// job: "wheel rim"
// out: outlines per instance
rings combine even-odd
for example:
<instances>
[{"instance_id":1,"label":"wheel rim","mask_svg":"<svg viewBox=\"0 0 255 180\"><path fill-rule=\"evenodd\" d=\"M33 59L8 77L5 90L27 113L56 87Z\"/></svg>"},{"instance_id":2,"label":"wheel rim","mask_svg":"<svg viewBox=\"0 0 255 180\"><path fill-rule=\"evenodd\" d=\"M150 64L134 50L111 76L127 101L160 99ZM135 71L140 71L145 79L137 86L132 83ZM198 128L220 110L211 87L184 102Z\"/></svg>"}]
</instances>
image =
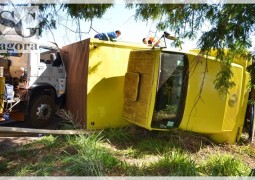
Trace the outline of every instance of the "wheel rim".
<instances>
[{"instance_id":1,"label":"wheel rim","mask_svg":"<svg viewBox=\"0 0 255 180\"><path fill-rule=\"evenodd\" d=\"M37 108L36 112L36 116L37 118L42 120L46 120L50 118L51 112L52 111L50 105L42 103L43 104L40 104Z\"/></svg>"}]
</instances>

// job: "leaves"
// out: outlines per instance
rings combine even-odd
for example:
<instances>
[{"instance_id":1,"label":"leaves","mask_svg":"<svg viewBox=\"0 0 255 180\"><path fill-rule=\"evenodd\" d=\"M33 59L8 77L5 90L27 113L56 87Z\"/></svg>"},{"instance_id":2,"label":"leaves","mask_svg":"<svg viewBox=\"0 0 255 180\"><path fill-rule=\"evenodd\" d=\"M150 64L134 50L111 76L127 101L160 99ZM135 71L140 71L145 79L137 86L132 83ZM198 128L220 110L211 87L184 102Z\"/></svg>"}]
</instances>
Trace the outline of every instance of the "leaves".
<instances>
[{"instance_id":1,"label":"leaves","mask_svg":"<svg viewBox=\"0 0 255 180\"><path fill-rule=\"evenodd\" d=\"M173 42L180 47L180 39L185 38L194 39L199 32L203 32L198 41L198 46L201 50L202 54L207 55L212 50L217 50L216 58L222 62L222 69L218 74L216 80L214 81L216 89L218 89L221 93L226 94L229 88L233 87L235 84L230 80L233 75L231 71L231 63L233 62L234 58L238 56L244 58L248 61L251 59L251 55L248 53L247 49L251 47L251 35L255 30L255 20L254 16L255 12L255 4L160 4L156 5L152 4L141 4L135 5L129 4L128 7L136 9L136 19L144 20L153 19L159 21L157 28L166 31L173 31L175 36L178 37L179 42ZM205 25L208 25L207 30L200 31ZM255 87L255 80L251 80L252 86ZM224 49L228 49L228 54L223 53Z\"/></svg>"},{"instance_id":2,"label":"leaves","mask_svg":"<svg viewBox=\"0 0 255 180\"><path fill-rule=\"evenodd\" d=\"M251 47L251 35L255 30L255 20L254 16L255 12L255 4L160 4L138 4L128 1L127 0L126 8L135 9L135 20L147 21L150 19L158 22L157 27L160 30L169 31L174 32L174 36L179 38L173 43L176 46L181 47L183 37L184 38L195 39L200 32L202 34L198 41L198 48L200 48L202 53L206 55L212 50L217 50L216 59L219 59L222 63L222 71L218 73L217 79L215 81L215 87L225 93L234 85L231 81L232 73L230 67L234 57L239 56L245 58L248 62L251 56L247 54L247 49ZM63 5L58 5L60 10L66 11L68 16L72 18L85 20L86 21L92 21L93 18L102 18L103 14L114 4L61 4ZM45 15L41 23L41 27L56 28L56 23L54 13ZM50 8L56 9L56 5L44 4L39 6L42 12L46 12ZM232 55L228 57L224 57L223 49L229 49ZM255 79L251 81L251 86L255 86ZM207 30L204 29L205 25L208 25Z\"/></svg>"},{"instance_id":3,"label":"leaves","mask_svg":"<svg viewBox=\"0 0 255 180\"><path fill-rule=\"evenodd\" d=\"M94 18L101 18L106 11L108 11L106 10L114 5L110 4L64 4L62 7L62 9L65 9L69 15L73 18L78 18L86 20L90 20Z\"/></svg>"},{"instance_id":4,"label":"leaves","mask_svg":"<svg viewBox=\"0 0 255 180\"><path fill-rule=\"evenodd\" d=\"M40 35L43 30L47 29L51 30L52 29L56 29L56 26L57 22L62 22L60 21L64 18L59 15L60 13L58 12L66 13L66 17L65 18L71 17L71 19L77 19L87 21L91 21L95 18L102 18L106 11L114 5L112 4L39 4L40 16L40 24L39 22Z\"/></svg>"}]
</instances>

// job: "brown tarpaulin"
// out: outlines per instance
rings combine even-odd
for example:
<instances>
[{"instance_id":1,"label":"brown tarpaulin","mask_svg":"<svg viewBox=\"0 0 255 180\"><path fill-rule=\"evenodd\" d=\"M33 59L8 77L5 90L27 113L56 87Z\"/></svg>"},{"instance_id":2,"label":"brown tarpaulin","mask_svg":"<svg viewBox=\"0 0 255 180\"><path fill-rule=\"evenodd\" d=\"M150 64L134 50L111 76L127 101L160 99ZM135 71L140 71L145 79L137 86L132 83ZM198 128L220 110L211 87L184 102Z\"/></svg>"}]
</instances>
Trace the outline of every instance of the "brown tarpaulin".
<instances>
[{"instance_id":1,"label":"brown tarpaulin","mask_svg":"<svg viewBox=\"0 0 255 180\"><path fill-rule=\"evenodd\" d=\"M86 129L87 113L87 88L88 68L89 52L89 48L90 38L82 41L65 46L62 49L63 57L65 64L67 73L66 94L66 98L65 109L71 112L74 118L75 122L82 126L82 127Z\"/></svg>"}]
</instances>

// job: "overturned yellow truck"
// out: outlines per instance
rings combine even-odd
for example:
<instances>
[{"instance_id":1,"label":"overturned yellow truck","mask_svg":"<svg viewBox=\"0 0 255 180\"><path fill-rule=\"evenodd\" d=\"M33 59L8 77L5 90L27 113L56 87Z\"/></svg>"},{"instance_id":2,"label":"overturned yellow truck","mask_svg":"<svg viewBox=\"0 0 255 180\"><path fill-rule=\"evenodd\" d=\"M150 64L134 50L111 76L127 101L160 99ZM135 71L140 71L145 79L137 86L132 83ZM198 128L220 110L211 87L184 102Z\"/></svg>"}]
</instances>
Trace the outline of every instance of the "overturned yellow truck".
<instances>
[{"instance_id":1,"label":"overturned yellow truck","mask_svg":"<svg viewBox=\"0 0 255 180\"><path fill-rule=\"evenodd\" d=\"M95 39L86 39L86 40L72 44L63 47L63 55L67 70L66 109L70 111L74 116L77 123L86 129L90 130L125 126L131 124L135 124L150 130L161 130L166 131L172 128L179 128L185 130L206 134L218 142L226 142L233 143L239 140L246 120L249 118L250 126L254 126L253 119L253 111L250 113L246 113L248 104L249 92L247 85L249 81L249 75L246 69L249 64L246 60L236 58L232 64L233 80L236 85L231 89L229 94L225 97L221 97L215 88L213 83L221 67L219 62L212 56L204 57L198 56L197 51L184 52L172 49L158 48L152 48L144 45L122 42L114 42L102 41Z\"/></svg>"}]
</instances>

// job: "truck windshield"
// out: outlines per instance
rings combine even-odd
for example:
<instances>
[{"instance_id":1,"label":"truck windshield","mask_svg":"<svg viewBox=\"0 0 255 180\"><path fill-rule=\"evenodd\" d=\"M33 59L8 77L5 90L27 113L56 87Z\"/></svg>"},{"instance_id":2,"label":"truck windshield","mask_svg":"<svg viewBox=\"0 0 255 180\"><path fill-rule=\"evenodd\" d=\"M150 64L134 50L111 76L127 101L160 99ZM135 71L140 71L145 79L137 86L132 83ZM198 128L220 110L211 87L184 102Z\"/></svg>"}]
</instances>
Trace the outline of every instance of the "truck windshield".
<instances>
[{"instance_id":1,"label":"truck windshield","mask_svg":"<svg viewBox=\"0 0 255 180\"><path fill-rule=\"evenodd\" d=\"M183 113L179 110L184 109L184 99L184 94L186 94L184 78L185 74L186 74L185 69L188 69L184 66L186 65L185 60L183 54L178 54L162 53L161 55L160 64L158 84L157 89L155 105L154 110L152 121L152 128L169 128L177 125Z\"/></svg>"},{"instance_id":2,"label":"truck windshield","mask_svg":"<svg viewBox=\"0 0 255 180\"><path fill-rule=\"evenodd\" d=\"M55 51L57 50L46 47L40 46L40 62L42 62L46 64L52 64L52 60L51 60L50 56L53 52L53 54L57 52Z\"/></svg>"}]
</instances>

